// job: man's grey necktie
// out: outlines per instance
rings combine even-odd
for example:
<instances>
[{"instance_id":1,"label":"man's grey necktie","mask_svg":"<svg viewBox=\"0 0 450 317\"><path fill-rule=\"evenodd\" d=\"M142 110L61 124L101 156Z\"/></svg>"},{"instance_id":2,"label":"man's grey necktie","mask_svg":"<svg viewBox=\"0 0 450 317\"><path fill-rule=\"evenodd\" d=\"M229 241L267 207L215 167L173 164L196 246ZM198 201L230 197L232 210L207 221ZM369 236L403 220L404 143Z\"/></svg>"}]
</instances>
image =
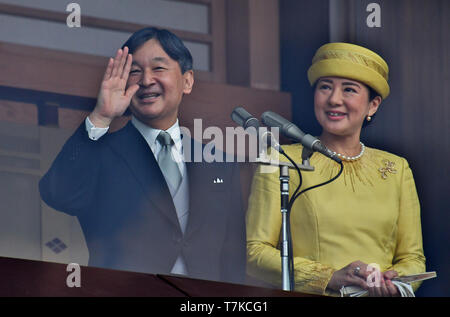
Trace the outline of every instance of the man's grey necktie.
<instances>
[{"instance_id":1,"label":"man's grey necktie","mask_svg":"<svg viewBox=\"0 0 450 317\"><path fill-rule=\"evenodd\" d=\"M165 131L161 131L158 136L157 140L162 146L161 150L158 156L158 163L164 176L166 180L170 185L173 189L173 193L176 193L179 186L182 180L182 176L177 163L174 159L171 152L172 147L174 143L169 133Z\"/></svg>"}]
</instances>

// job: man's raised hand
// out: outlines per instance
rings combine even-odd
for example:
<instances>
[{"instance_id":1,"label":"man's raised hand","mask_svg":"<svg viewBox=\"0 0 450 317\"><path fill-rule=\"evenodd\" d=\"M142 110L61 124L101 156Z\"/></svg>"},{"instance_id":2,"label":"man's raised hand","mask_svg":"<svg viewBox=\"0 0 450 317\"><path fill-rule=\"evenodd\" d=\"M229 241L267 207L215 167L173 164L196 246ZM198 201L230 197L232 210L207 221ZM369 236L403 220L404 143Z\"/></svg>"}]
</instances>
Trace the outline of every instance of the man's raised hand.
<instances>
[{"instance_id":1,"label":"man's raised hand","mask_svg":"<svg viewBox=\"0 0 450 317\"><path fill-rule=\"evenodd\" d=\"M132 96L136 93L139 87L136 83L126 89L126 86L132 62L132 55L128 53L128 47L124 47L124 49L119 49L114 59L110 58L102 82L95 108L89 116L89 118L96 127L108 127L114 118L119 117L126 111L131 101Z\"/></svg>"}]
</instances>

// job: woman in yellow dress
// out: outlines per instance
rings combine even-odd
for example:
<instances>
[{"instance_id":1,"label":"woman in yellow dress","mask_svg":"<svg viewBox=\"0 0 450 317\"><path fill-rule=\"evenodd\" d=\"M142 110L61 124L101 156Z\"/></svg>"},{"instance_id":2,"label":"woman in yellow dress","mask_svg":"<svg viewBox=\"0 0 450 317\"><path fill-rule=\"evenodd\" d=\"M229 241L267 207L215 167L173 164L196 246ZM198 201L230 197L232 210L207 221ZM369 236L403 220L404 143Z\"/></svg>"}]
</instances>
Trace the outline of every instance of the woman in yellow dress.
<instances>
[{"instance_id":1,"label":"woman in yellow dress","mask_svg":"<svg viewBox=\"0 0 450 317\"><path fill-rule=\"evenodd\" d=\"M358 286L367 290L371 296L398 296L399 292L391 281L393 277L425 272L425 258L423 252L419 202L411 170L405 159L390 153L365 146L360 140L360 133L364 122L371 120L383 100L389 95L388 74L388 65L379 55L363 47L346 43L329 43L318 49L308 72L308 78L314 89L314 105L315 115L322 128L321 142L331 150L337 153L343 161L344 169L340 177L327 185L307 191L296 200L291 211L291 227L293 246L293 268L296 291L318 294L338 295L342 286ZM281 225L279 172L263 173L259 167L254 176L247 215L247 242L248 274L277 286L281 285L281 267L280 252L278 248ZM319 153L314 153L309 161L316 171L302 173L303 178L302 189L327 181L339 172L340 165ZM376 287L366 282L370 271L369 265L378 265L381 272L380 284ZM297 162L301 162L302 145L295 144L283 147L286 153ZM290 196L300 182L296 170L290 170ZM413 284L414 291L419 284Z\"/></svg>"}]
</instances>

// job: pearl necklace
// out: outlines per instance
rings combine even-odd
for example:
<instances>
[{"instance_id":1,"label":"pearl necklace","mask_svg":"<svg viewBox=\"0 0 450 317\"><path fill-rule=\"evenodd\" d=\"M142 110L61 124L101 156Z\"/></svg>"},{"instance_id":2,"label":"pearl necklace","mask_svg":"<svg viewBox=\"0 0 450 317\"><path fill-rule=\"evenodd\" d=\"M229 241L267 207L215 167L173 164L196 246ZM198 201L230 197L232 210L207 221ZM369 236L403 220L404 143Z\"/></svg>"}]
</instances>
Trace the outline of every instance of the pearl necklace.
<instances>
[{"instance_id":1,"label":"pearl necklace","mask_svg":"<svg viewBox=\"0 0 450 317\"><path fill-rule=\"evenodd\" d=\"M361 151L358 155L354 156L346 156L339 153L333 151L333 154L336 155L342 159L349 161L353 161L357 160L364 154L365 150L365 146L361 141L360 143L361 147Z\"/></svg>"}]
</instances>

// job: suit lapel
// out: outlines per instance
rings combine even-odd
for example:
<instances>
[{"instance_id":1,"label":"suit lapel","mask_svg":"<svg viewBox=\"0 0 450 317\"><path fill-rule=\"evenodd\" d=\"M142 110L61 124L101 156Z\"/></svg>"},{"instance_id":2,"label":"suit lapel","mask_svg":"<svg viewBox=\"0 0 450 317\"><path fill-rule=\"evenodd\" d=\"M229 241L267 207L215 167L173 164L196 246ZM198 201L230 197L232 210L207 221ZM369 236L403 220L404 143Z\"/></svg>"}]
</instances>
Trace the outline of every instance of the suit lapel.
<instances>
[{"instance_id":1,"label":"suit lapel","mask_svg":"<svg viewBox=\"0 0 450 317\"><path fill-rule=\"evenodd\" d=\"M142 188L146 196L153 204L157 206L157 210L163 214L172 223L179 228L179 224L174 204L164 177L154 156L146 141L143 137L130 121L123 129L118 132L111 135L108 144L118 155L122 157Z\"/></svg>"}]
</instances>

